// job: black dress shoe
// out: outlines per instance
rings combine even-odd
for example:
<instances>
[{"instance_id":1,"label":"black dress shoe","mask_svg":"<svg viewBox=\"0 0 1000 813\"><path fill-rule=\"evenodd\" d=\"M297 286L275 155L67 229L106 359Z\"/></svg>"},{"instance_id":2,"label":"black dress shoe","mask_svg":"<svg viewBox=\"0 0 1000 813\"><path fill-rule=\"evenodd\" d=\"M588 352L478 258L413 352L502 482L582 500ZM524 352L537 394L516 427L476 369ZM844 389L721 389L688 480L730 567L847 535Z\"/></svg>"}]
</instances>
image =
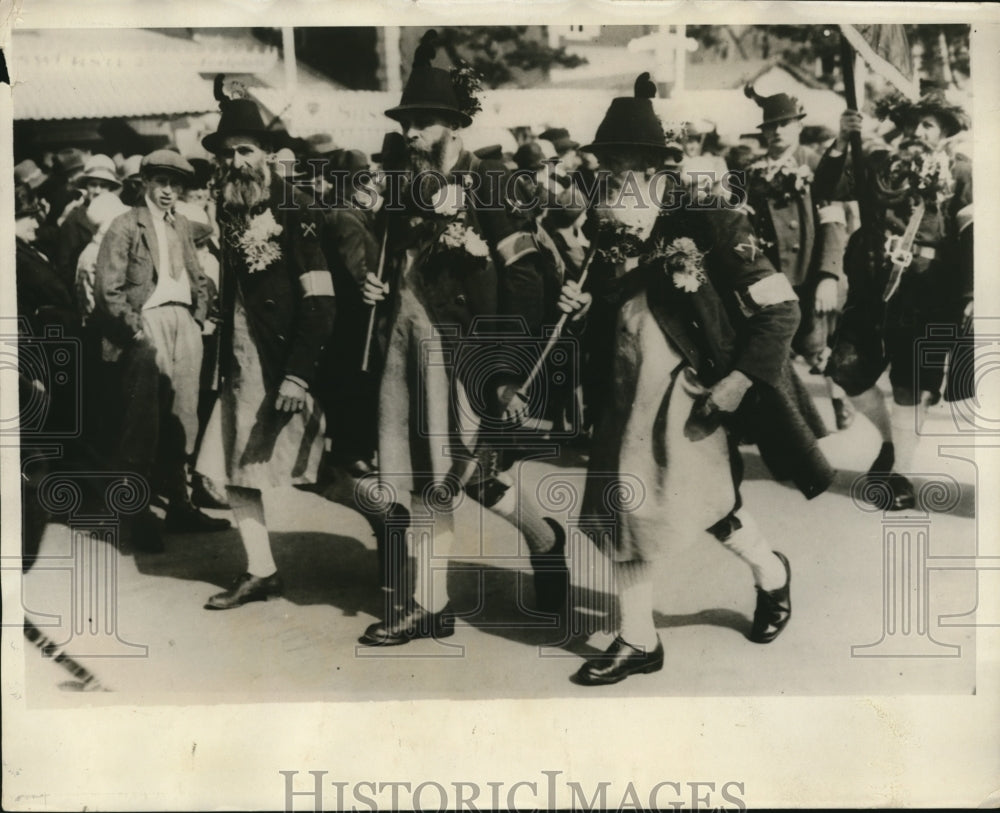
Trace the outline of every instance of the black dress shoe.
<instances>
[{"instance_id":1,"label":"black dress shoe","mask_svg":"<svg viewBox=\"0 0 1000 813\"><path fill-rule=\"evenodd\" d=\"M861 491L861 496L866 502L886 511L898 511L914 509L916 503L916 496L912 483L905 477L895 472L883 472L869 471L866 476L865 482Z\"/></svg>"},{"instance_id":2,"label":"black dress shoe","mask_svg":"<svg viewBox=\"0 0 1000 813\"><path fill-rule=\"evenodd\" d=\"M620 682L632 674L646 674L656 672L662 669L664 664L664 652L662 643L657 636L657 645L652 651L645 651L629 644L618 635L604 654L584 664L573 677L575 682L584 685L608 685Z\"/></svg>"},{"instance_id":3,"label":"black dress shoe","mask_svg":"<svg viewBox=\"0 0 1000 813\"><path fill-rule=\"evenodd\" d=\"M773 641L782 631L788 623L791 613L790 590L790 565L786 557L778 551L774 551L774 555L782 562L786 573L786 584L781 588L769 592L757 587L757 602L751 631L749 637L751 641L763 644Z\"/></svg>"},{"instance_id":4,"label":"black dress shoe","mask_svg":"<svg viewBox=\"0 0 1000 813\"><path fill-rule=\"evenodd\" d=\"M540 612L557 614L561 616L566 615L570 580L568 567L565 559L566 537L565 531L558 522L545 517L545 522L551 526L557 538L553 546L548 552L537 554L532 552L530 559L532 565L536 607Z\"/></svg>"},{"instance_id":5,"label":"black dress shoe","mask_svg":"<svg viewBox=\"0 0 1000 813\"><path fill-rule=\"evenodd\" d=\"M279 596L282 591L282 581L277 573L267 577L256 577L249 573L245 573L236 579L231 589L212 596L204 605L205 609L220 610L234 608L253 601L265 601L272 597Z\"/></svg>"},{"instance_id":6,"label":"black dress shoe","mask_svg":"<svg viewBox=\"0 0 1000 813\"><path fill-rule=\"evenodd\" d=\"M397 615L394 619L370 625L358 642L368 646L392 646L404 644L415 639L431 637L437 639L451 636L454 632L454 617L448 605L437 613L433 613L414 603L410 610Z\"/></svg>"},{"instance_id":7,"label":"black dress shoe","mask_svg":"<svg viewBox=\"0 0 1000 813\"><path fill-rule=\"evenodd\" d=\"M835 397L832 401L832 405L835 417L835 421L837 430L841 431L845 430L851 426L854 420L856 412L853 406L849 401Z\"/></svg>"},{"instance_id":8,"label":"black dress shoe","mask_svg":"<svg viewBox=\"0 0 1000 813\"><path fill-rule=\"evenodd\" d=\"M224 518L215 518L206 514L190 504L180 508L168 510L165 520L165 530L170 533L206 533L226 531L232 527L229 521Z\"/></svg>"},{"instance_id":9,"label":"black dress shoe","mask_svg":"<svg viewBox=\"0 0 1000 813\"><path fill-rule=\"evenodd\" d=\"M199 473L195 473L191 480L191 502L194 507L218 510L229 510L230 506L223 496L213 480Z\"/></svg>"}]
</instances>

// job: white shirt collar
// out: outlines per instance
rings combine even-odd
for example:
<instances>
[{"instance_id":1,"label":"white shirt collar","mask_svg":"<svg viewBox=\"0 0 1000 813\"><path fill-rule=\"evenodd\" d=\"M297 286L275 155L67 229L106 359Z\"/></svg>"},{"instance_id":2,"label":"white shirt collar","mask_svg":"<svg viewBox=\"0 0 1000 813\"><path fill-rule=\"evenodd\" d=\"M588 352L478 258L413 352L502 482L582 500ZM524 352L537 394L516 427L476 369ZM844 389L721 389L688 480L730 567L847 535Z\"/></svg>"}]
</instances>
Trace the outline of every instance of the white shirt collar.
<instances>
[{"instance_id":1,"label":"white shirt collar","mask_svg":"<svg viewBox=\"0 0 1000 813\"><path fill-rule=\"evenodd\" d=\"M165 210L155 204L153 200L146 194L145 201L147 206L151 213L157 215L158 217L153 219L165 220L169 210Z\"/></svg>"}]
</instances>

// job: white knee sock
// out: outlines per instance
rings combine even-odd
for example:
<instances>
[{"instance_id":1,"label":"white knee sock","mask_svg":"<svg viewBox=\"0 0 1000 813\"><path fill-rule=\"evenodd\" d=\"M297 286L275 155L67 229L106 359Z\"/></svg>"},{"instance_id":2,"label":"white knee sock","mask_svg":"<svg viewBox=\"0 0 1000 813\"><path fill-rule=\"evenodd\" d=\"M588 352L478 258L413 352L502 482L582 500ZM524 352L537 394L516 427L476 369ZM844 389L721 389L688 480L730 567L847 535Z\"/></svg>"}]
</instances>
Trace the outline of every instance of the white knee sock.
<instances>
[{"instance_id":1,"label":"white knee sock","mask_svg":"<svg viewBox=\"0 0 1000 813\"><path fill-rule=\"evenodd\" d=\"M532 553L543 554L551 550L556 541L556 535L551 526L544 521L542 510L533 494L525 491L519 479L512 485L503 496L490 510L512 523L521 531L529 548Z\"/></svg>"},{"instance_id":2,"label":"white knee sock","mask_svg":"<svg viewBox=\"0 0 1000 813\"><path fill-rule=\"evenodd\" d=\"M247 556L247 571L254 576L263 578L274 574L277 568L273 558L268 533L265 522L262 496L259 490L227 486L227 495Z\"/></svg>"},{"instance_id":3,"label":"white knee sock","mask_svg":"<svg viewBox=\"0 0 1000 813\"><path fill-rule=\"evenodd\" d=\"M620 637L634 647L650 651L657 646L657 636L652 616L652 564L644 561L632 561L615 563L615 574L620 616Z\"/></svg>"},{"instance_id":4,"label":"white knee sock","mask_svg":"<svg viewBox=\"0 0 1000 813\"><path fill-rule=\"evenodd\" d=\"M901 474L908 475L913 472L914 461L920 437L918 433L926 416L926 407L921 404L910 406L902 406L894 403L891 414L891 422L893 438L896 454L896 463L895 470Z\"/></svg>"},{"instance_id":5,"label":"white knee sock","mask_svg":"<svg viewBox=\"0 0 1000 813\"><path fill-rule=\"evenodd\" d=\"M889 412L884 396L876 386L856 396L851 398L856 410L867 417L878 430L883 442L893 442Z\"/></svg>"},{"instance_id":6,"label":"white knee sock","mask_svg":"<svg viewBox=\"0 0 1000 813\"><path fill-rule=\"evenodd\" d=\"M769 591L779 589L785 585L787 576L783 564L774 554L751 515L741 511L738 516L743 526L721 544L749 565L752 571L755 584L764 590Z\"/></svg>"},{"instance_id":7,"label":"white knee sock","mask_svg":"<svg viewBox=\"0 0 1000 813\"><path fill-rule=\"evenodd\" d=\"M430 529L423 527L413 528L412 547L415 564L414 598L420 606L433 613L440 612L447 604L449 600L447 577L450 553L454 539L453 530L435 530L432 539Z\"/></svg>"}]
</instances>

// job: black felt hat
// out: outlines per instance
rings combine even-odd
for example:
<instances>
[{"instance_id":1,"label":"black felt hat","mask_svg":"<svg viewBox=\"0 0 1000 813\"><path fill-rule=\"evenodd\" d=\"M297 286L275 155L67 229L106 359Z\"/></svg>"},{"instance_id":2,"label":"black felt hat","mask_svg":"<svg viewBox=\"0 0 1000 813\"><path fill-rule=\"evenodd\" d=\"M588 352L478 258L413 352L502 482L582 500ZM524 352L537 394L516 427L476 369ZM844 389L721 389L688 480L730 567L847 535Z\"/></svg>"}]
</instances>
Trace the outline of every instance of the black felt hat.
<instances>
[{"instance_id":1,"label":"black felt hat","mask_svg":"<svg viewBox=\"0 0 1000 813\"><path fill-rule=\"evenodd\" d=\"M553 144L558 154L562 155L566 151L579 149L580 144L570 137L568 130L564 128L549 128L540 134L539 138L547 140Z\"/></svg>"},{"instance_id":2,"label":"black felt hat","mask_svg":"<svg viewBox=\"0 0 1000 813\"><path fill-rule=\"evenodd\" d=\"M598 152L612 148L633 148L652 149L664 152L672 152L676 149L667 143L663 125L653 109L652 100L656 93L656 86L648 72L643 72L635 81L633 97L620 97L613 99L595 135L594 142L581 148L588 152Z\"/></svg>"},{"instance_id":3,"label":"black felt hat","mask_svg":"<svg viewBox=\"0 0 1000 813\"><path fill-rule=\"evenodd\" d=\"M932 115L940 121L947 137L969 128L969 117L960 106L949 101L943 90L934 87L917 101L912 102L898 94L885 98L876 104L876 114L880 119L889 118L897 127L904 128L916 124L923 116Z\"/></svg>"},{"instance_id":4,"label":"black felt hat","mask_svg":"<svg viewBox=\"0 0 1000 813\"><path fill-rule=\"evenodd\" d=\"M765 97L758 94L752 85L748 84L744 89L745 95L756 103L762 110L762 122L757 125L758 129L762 128L770 124L775 124L804 118L806 114L801 104L797 98L784 93L780 93Z\"/></svg>"},{"instance_id":5,"label":"black felt hat","mask_svg":"<svg viewBox=\"0 0 1000 813\"><path fill-rule=\"evenodd\" d=\"M384 169L390 170L403 168L406 164L408 153L406 141L402 134L398 132L389 132L384 135L381 149L377 152L372 154L372 160L377 163Z\"/></svg>"},{"instance_id":6,"label":"black felt hat","mask_svg":"<svg viewBox=\"0 0 1000 813\"><path fill-rule=\"evenodd\" d=\"M217 131L202 138L202 144L208 152L217 153L221 148L222 142L226 137L235 135L252 137L259 141L265 148L271 148L277 143L278 135L273 129L265 125L259 107L253 100L243 97L227 97L223 89L224 75L220 74L215 77L215 95L220 105L221 116Z\"/></svg>"},{"instance_id":7,"label":"black felt hat","mask_svg":"<svg viewBox=\"0 0 1000 813\"><path fill-rule=\"evenodd\" d=\"M414 56L413 66L399 104L385 111L385 115L398 121L404 116L411 113L426 112L433 113L453 121L463 128L472 123L472 114L478 108L478 104L470 105L469 94L459 79L461 71L449 71L433 67L431 63L436 53L438 42L437 32L431 28L424 34Z\"/></svg>"}]
</instances>

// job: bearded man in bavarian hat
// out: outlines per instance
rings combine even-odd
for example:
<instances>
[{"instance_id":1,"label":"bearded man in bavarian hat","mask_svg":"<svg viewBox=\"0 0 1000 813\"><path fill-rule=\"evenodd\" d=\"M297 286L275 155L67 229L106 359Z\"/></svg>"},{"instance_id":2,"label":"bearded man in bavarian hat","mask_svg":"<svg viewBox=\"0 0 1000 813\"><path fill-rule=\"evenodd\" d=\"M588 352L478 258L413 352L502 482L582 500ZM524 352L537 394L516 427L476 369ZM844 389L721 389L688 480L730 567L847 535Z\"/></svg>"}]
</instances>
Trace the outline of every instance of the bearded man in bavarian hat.
<instances>
[{"instance_id":1,"label":"bearded man in bavarian hat","mask_svg":"<svg viewBox=\"0 0 1000 813\"><path fill-rule=\"evenodd\" d=\"M264 125L258 105L249 98L228 98L220 75L215 83L222 116L217 130L201 142L219 161L217 215L221 235L219 409L224 466L213 468L207 458L215 450L203 448L198 470L224 484L247 556L247 569L228 590L210 597L205 609L223 610L278 595L283 591L265 523L263 493L281 487L315 482L324 443L324 417L313 396L319 360L331 335L334 313L334 287L320 245L320 221L307 207L312 202L280 178L273 165L275 133Z\"/></svg>"},{"instance_id":2,"label":"bearded man in bavarian hat","mask_svg":"<svg viewBox=\"0 0 1000 813\"><path fill-rule=\"evenodd\" d=\"M879 431L883 443L866 476L862 498L886 510L907 510L917 505L914 487L904 473L911 470L921 428L929 409L941 399L958 400L974 396L972 316L973 286L972 163L953 143L970 124L966 113L940 90L931 90L915 102L893 95L876 104L876 114L895 123L899 140L868 150L865 189L854 188L853 174L846 158L851 134L862 130L862 115L849 109L842 116L839 136L825 155L816 176L848 198L868 197L872 220L852 235L845 258L849 284L847 304L830 363L832 374ZM888 366L892 395L891 412L876 382ZM914 239L897 254L894 247L912 224ZM931 329L948 333L950 338L932 350Z\"/></svg>"},{"instance_id":3,"label":"bearded man in bavarian hat","mask_svg":"<svg viewBox=\"0 0 1000 813\"><path fill-rule=\"evenodd\" d=\"M432 559L447 562L453 538L452 510L465 494L516 525L525 537L535 575L536 608L547 613L565 613L569 579L564 553L565 535L558 523L542 515L533 493L519 493L500 458L501 450L483 441L484 432L519 425L530 405L519 391L529 371L504 340L479 341L483 317L510 317L511 341L535 345L528 355L537 360L543 323L557 321L559 292L533 234L531 220L505 205L503 164L480 159L463 148L461 133L479 108L475 96L479 81L464 67L449 72L432 66L437 34L429 30L416 51L413 69L399 104L385 113L400 124L409 149L412 181L404 198L409 204L389 223L388 282L369 273L364 290L365 301L375 305L391 294L392 318L380 392L379 481L399 525L429 524L433 533L413 535L414 593L365 632L360 643L372 646L399 645L417 638L449 636L455 629L444 569Z\"/></svg>"},{"instance_id":4,"label":"bearded man in bavarian hat","mask_svg":"<svg viewBox=\"0 0 1000 813\"><path fill-rule=\"evenodd\" d=\"M846 244L846 210L842 201L820 199L812 181L820 156L800 143L806 112L798 99L785 93L762 96L747 84L745 94L761 109L762 121L758 126L766 153L748 168L746 178L751 220L760 238L764 241L768 260L789 279L799 297L802 319L793 343L793 350L804 358L816 374L825 367L838 315L843 307L847 289L843 268L843 257ZM846 429L853 421L854 409L842 389L827 378L837 429Z\"/></svg>"},{"instance_id":5,"label":"bearded man in bavarian hat","mask_svg":"<svg viewBox=\"0 0 1000 813\"><path fill-rule=\"evenodd\" d=\"M653 622L653 563L667 553L712 537L750 566L758 602L749 636L756 643L770 643L783 631L791 615L789 561L770 546L742 504L739 489L742 470L737 443L743 428L750 427L769 466L792 480L808 499L824 491L834 476L815 443L820 423L790 365L789 348L799 321L798 299L788 279L770 264L745 213L704 197L690 198L675 170L660 170L667 160L680 161L682 145L668 142L651 103L657 89L647 72L636 79L635 96L614 99L588 150L597 156L606 175L601 201L593 208L589 229L597 248L591 277L592 311L608 310L612 318L595 320L607 329L602 339L613 349L607 377L612 394L595 431L580 519L581 526L612 561L620 611L618 634L606 653L584 664L574 677L582 685L602 685L662 669L665 655Z\"/></svg>"}]
</instances>

